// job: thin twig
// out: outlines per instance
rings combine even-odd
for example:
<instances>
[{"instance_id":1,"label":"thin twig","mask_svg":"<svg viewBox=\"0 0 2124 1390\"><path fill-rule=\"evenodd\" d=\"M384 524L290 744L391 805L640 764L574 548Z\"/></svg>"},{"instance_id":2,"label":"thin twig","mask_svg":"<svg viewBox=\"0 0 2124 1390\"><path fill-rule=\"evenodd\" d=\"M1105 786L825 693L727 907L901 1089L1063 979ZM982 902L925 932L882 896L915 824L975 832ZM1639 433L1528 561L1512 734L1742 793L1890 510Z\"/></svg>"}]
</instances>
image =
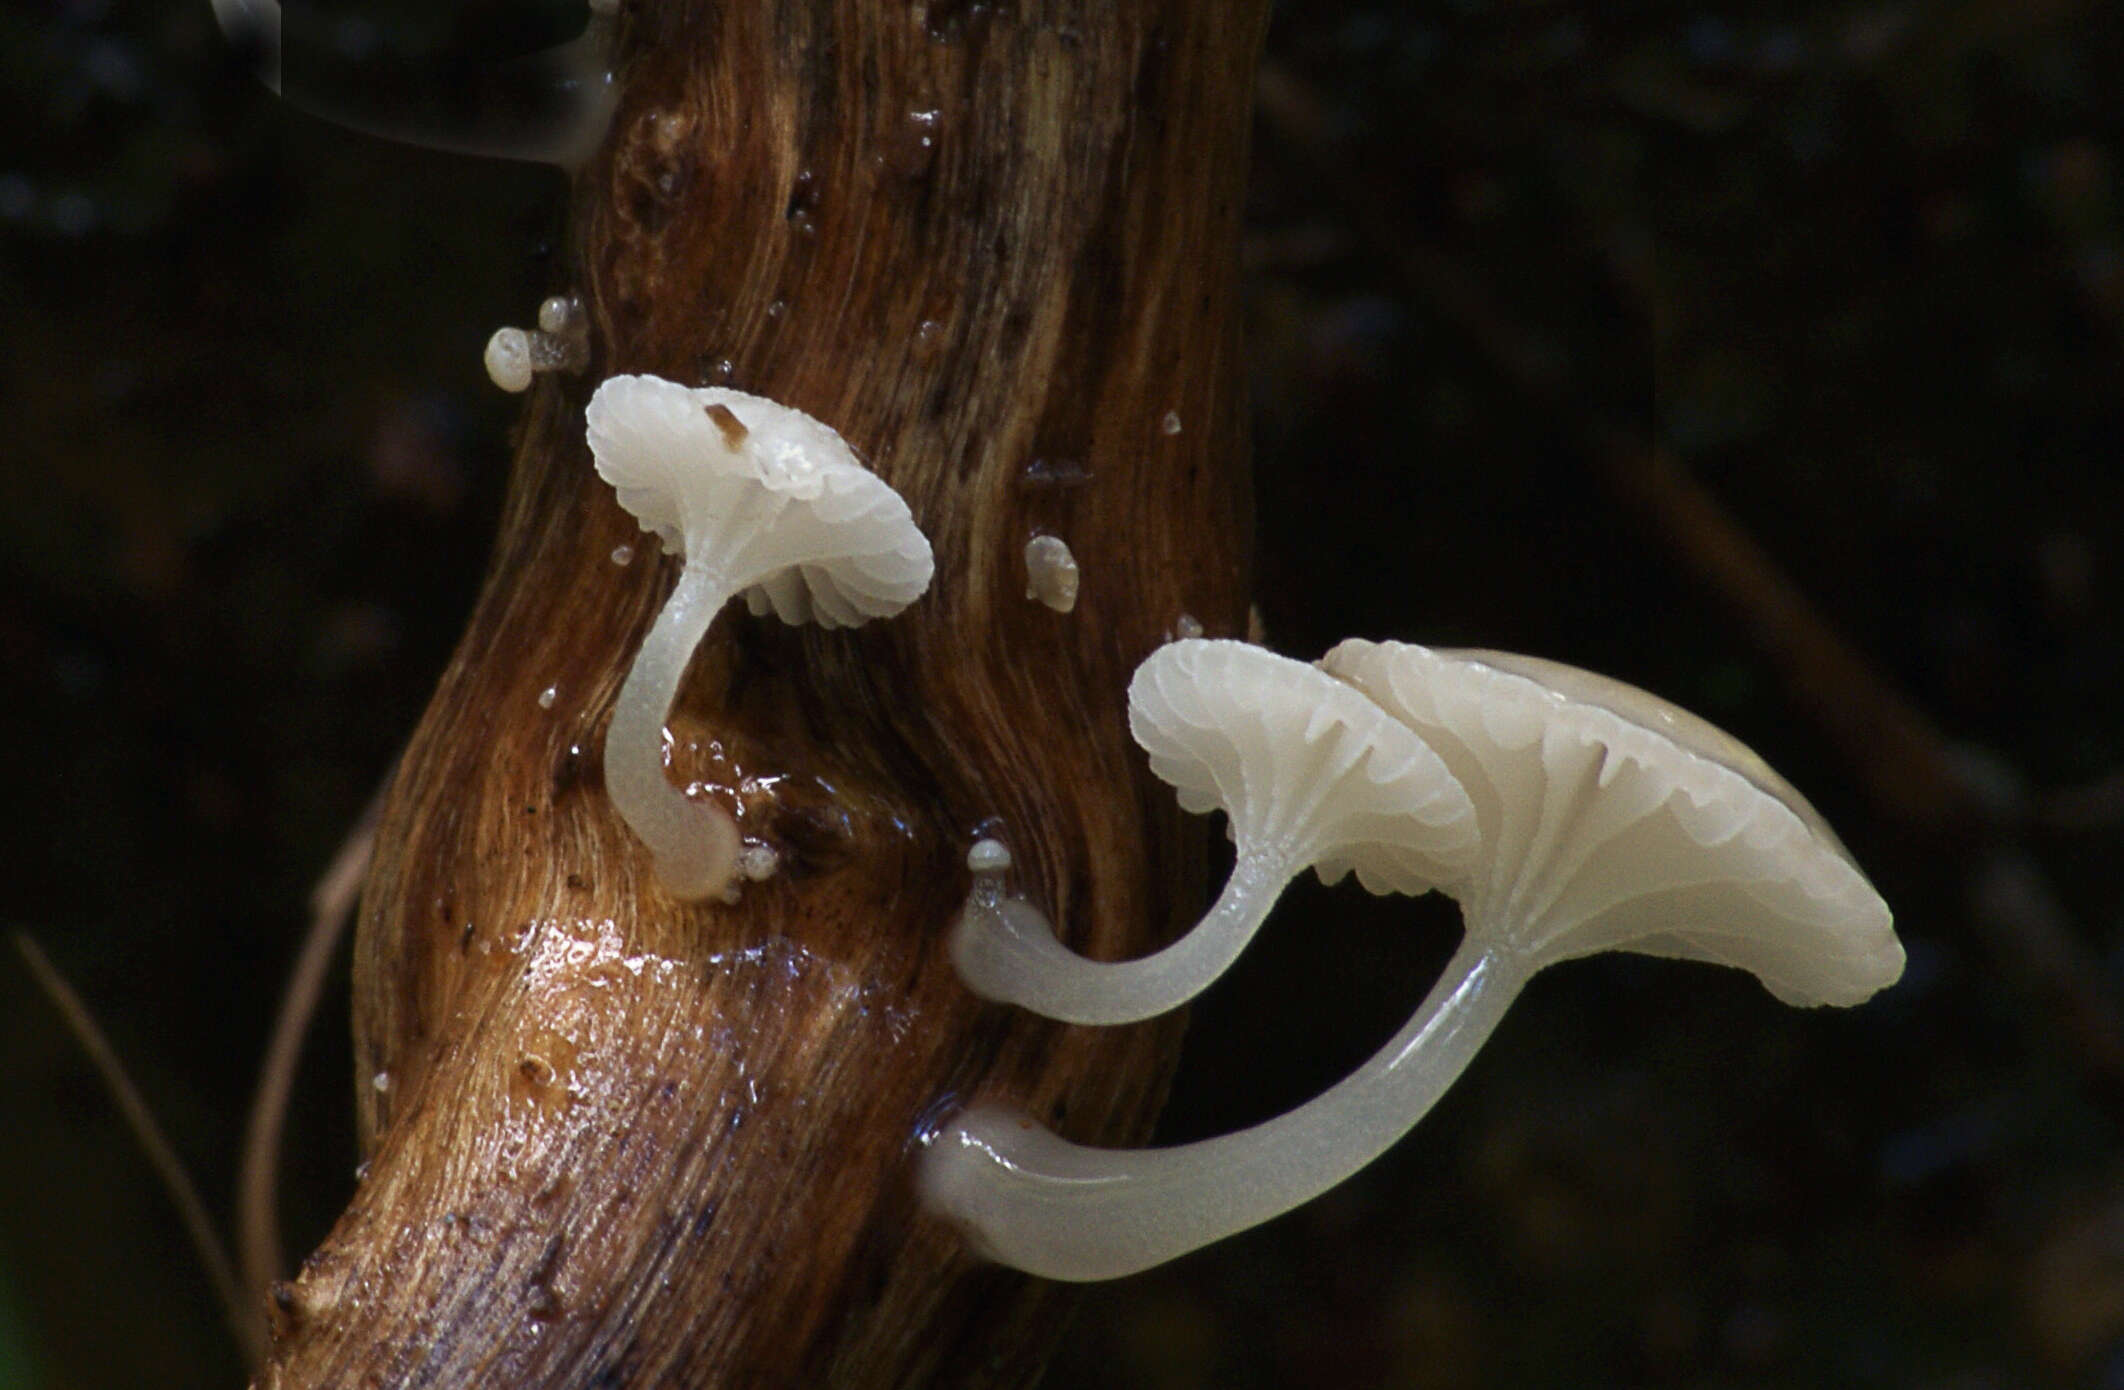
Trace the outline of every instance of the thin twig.
<instances>
[{"instance_id":1,"label":"thin twig","mask_svg":"<svg viewBox=\"0 0 2124 1390\"><path fill-rule=\"evenodd\" d=\"M356 822L311 893L311 921L284 994L263 1062L247 1125L237 1187L238 1246L245 1285L258 1296L283 1275L283 1258L277 1214L277 1178L286 1114L305 1039L317 1009L331 961L356 902L372 857L379 813L389 775Z\"/></svg>"},{"instance_id":2,"label":"thin twig","mask_svg":"<svg viewBox=\"0 0 2124 1390\"><path fill-rule=\"evenodd\" d=\"M49 998L99 1074L129 1128L178 1211L199 1260L205 1268L230 1327L250 1364L259 1364L263 1353L263 1323L250 1315L229 1255L182 1163L129 1078L117 1054L82 1001L28 932L13 932L14 945L40 989Z\"/></svg>"},{"instance_id":3,"label":"thin twig","mask_svg":"<svg viewBox=\"0 0 2124 1390\"><path fill-rule=\"evenodd\" d=\"M1779 564L1709 491L1662 449L1615 431L1594 431L1591 439L1611 490L1657 531L1684 566L1728 604L1814 723L1837 745L1886 817L1903 824L1932 829L1976 826L1998 813L1961 770L1943 733L1842 634L1823 618Z\"/></svg>"},{"instance_id":4,"label":"thin twig","mask_svg":"<svg viewBox=\"0 0 2124 1390\"><path fill-rule=\"evenodd\" d=\"M2115 1113L2124 1113L2124 1032L2097 963L2090 961L2082 933L2035 855L2007 842L1982 849L1970 864L1968 894L1973 922L2003 956L2023 962L2017 973L2050 1026L2071 1046L2098 1097Z\"/></svg>"}]
</instances>

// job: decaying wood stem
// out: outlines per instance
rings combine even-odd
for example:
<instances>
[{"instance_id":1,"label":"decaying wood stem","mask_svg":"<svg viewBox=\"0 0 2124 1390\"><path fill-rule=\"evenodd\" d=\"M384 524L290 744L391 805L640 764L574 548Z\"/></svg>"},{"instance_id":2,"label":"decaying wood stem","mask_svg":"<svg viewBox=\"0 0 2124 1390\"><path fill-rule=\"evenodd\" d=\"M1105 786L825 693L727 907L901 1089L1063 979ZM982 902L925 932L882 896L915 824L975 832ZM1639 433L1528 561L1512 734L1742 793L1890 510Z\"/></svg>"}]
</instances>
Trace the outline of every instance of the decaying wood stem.
<instances>
[{"instance_id":1,"label":"decaying wood stem","mask_svg":"<svg viewBox=\"0 0 2124 1390\"><path fill-rule=\"evenodd\" d=\"M533 394L494 569L459 652L406 756L382 823L356 944L356 1048L366 1176L347 1212L275 1304L268 1386L1018 1386L1037 1375L1063 1311L1057 1288L981 1265L913 1200L910 1160L924 1129L973 1094L1012 1096L1074 1139L1141 1141L1166 1085L1173 1024L1084 1030L975 1002L955 980L943 947L977 826L1010 843L1021 888L1081 950L1127 956L1171 937L1200 902L1199 837L1144 769L1125 732L1124 684L1135 665L1189 614L1215 636L1244 631L1247 508L1233 278L1251 85L1265 6L1221 0L1090 1L1020 6L649 2L622 15L619 110L606 145L579 180L580 288L596 330L593 372ZM740 387L798 406L835 426L907 500L938 554L934 589L900 618L834 634L726 613L705 642L671 716L674 775L727 804L781 862L734 907L668 899L602 793L598 758L611 698L675 571L592 476L581 411L594 380L624 370ZM1082 597L1067 615L1024 599L1023 548L1035 531L1064 537L1082 566Z\"/></svg>"}]
</instances>

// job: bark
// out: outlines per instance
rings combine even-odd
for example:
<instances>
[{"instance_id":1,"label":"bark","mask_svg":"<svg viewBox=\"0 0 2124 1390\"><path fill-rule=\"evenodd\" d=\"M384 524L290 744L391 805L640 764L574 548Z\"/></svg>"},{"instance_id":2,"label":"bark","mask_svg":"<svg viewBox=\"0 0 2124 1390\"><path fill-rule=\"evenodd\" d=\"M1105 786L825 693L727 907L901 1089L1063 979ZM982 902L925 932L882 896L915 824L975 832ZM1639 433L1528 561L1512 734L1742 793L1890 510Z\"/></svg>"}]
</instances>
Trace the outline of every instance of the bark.
<instances>
[{"instance_id":1,"label":"bark","mask_svg":"<svg viewBox=\"0 0 2124 1390\"><path fill-rule=\"evenodd\" d=\"M1201 841L1127 738L1124 689L1133 666L1191 614L1214 636L1243 633L1248 510L1233 278L1260 0L1095 0L1020 6L674 1L631 9L621 26L619 114L577 189L578 282L595 327L592 371L535 388L490 581L390 795L357 936L354 1023L366 1178L327 1241L273 1297L274 1347L261 1381L272 1386L1023 1385L1036 1377L1066 1308L1062 1289L981 1264L915 1202L910 1174L921 1136L967 1098L1010 1097L1076 1140L1121 1144L1145 1139L1169 1075L1176 1025L1073 1029L972 1000L951 973L943 933L969 886L963 855L980 827L1010 843L1018 883L1078 949L1116 958L1165 942L1199 909ZM600 751L611 698L675 573L591 473L581 408L594 381L623 370L754 390L832 423L907 500L938 555L933 590L900 618L832 634L726 612L703 644L670 720L675 778L705 786L781 856L782 871L731 906L672 902L601 792ZM1023 546L1038 531L1065 537L1084 571L1074 613L1026 601Z\"/></svg>"}]
</instances>

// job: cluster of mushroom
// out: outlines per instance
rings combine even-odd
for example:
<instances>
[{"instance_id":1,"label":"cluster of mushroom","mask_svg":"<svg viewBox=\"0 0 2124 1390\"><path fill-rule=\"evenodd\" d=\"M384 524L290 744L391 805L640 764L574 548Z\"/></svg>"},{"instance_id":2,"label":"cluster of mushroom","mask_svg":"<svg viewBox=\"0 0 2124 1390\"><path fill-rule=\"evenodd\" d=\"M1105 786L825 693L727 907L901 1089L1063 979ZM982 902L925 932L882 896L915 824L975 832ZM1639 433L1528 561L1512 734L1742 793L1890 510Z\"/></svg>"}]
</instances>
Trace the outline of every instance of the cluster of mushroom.
<instances>
[{"instance_id":1,"label":"cluster of mushroom","mask_svg":"<svg viewBox=\"0 0 2124 1390\"><path fill-rule=\"evenodd\" d=\"M528 390L537 374L556 371L575 372L586 366L589 358L589 324L581 301L573 295L555 295L540 303L536 329L528 330L506 325L492 333L483 351L483 363L493 384L514 395Z\"/></svg>"},{"instance_id":2,"label":"cluster of mushroom","mask_svg":"<svg viewBox=\"0 0 2124 1390\"><path fill-rule=\"evenodd\" d=\"M1164 1150L1113 1151L1074 1146L1013 1111L976 1106L932 1140L922 1165L924 1195L997 1261L1061 1279L1101 1279L1141 1270L1280 1214L1353 1174L1409 1130L1459 1075L1528 979L1551 962L1621 949L1743 967L1792 1005L1855 1004L1895 981L1904 963L1888 910L1814 809L1745 746L1696 717L1616 681L1529 657L1349 640L1311 667L1242 643L1182 638L1142 662L1129 689L1131 731L1190 812L1225 811L1237 859L1217 902L1183 939L1144 960L1099 964L1068 951L1035 908L1000 891L1008 853L985 841L970 858L976 885L953 931L953 960L976 993L1070 1022L1117 1025L1177 1008L1216 980L1249 944L1286 884L1309 866L1330 883L1352 870L1370 892L1444 891L1461 902L1466 930L1456 954L1405 1027L1358 1072L1299 1109L1240 1133ZM742 592L754 612L834 628L897 613L928 588L934 557L900 496L861 465L839 434L802 412L747 393L626 375L605 381L587 408L595 466L632 514L686 564L620 689L604 747L607 790L674 897L730 896L744 860L735 819L711 802L690 799L665 777L664 719L695 647L725 603ZM506 131L402 129L393 114L310 91L287 95L345 124L441 147L574 163L594 145L611 112L603 47L616 0L590 0L595 22L582 39L520 63L512 78L551 97L545 121ZM486 345L486 367L503 390L523 391L538 371L580 369L589 354L579 305L559 297L542 305L538 331L503 328ZM253 49L262 81L283 91L283 18L278 0L212 0L223 30ZM1067 613L1080 581L1066 542L1040 535L1027 546L1028 595Z\"/></svg>"},{"instance_id":3,"label":"cluster of mushroom","mask_svg":"<svg viewBox=\"0 0 2124 1390\"><path fill-rule=\"evenodd\" d=\"M1128 689L1131 732L1188 811L1226 813L1236 862L1215 904L1179 942L1138 961L1096 963L1067 950L1035 906L1001 891L1008 851L984 840L969 857L974 887L952 931L952 960L975 993L1069 1022L1118 1025L1175 1009L1217 980L1244 951L1289 881L1309 867L1330 883L1351 872L1372 893L1443 891L1461 902L1466 930L1458 951L1405 1027L1359 1071L1304 1106L1244 1132L1172 1148L1117 1152L1074 1145L1005 1107L974 1106L930 1140L920 1174L924 1196L995 1260L1035 1273L1080 1281L1134 1273L1275 1216L1349 1177L1405 1134L1456 1079L1530 977L1550 963L1612 949L1740 966L1789 1004L1856 1004L1897 979L1904 963L1887 908L1811 805L1746 747L1705 722L1626 684L1530 657L1350 640L1311 666L1242 642L1181 638L1141 663ZM693 650L725 603L742 593L754 612L834 628L895 614L928 588L934 557L905 504L829 427L793 408L740 392L623 375L600 385L586 412L594 464L629 512L686 563L619 691L605 746L606 785L619 814L651 851L659 880L678 898L730 896L743 858L734 818L667 780L663 723Z\"/></svg>"},{"instance_id":4,"label":"cluster of mushroom","mask_svg":"<svg viewBox=\"0 0 2124 1390\"><path fill-rule=\"evenodd\" d=\"M1886 906L1809 803L1735 738L1643 691L1581 670L1522 656L1350 640L1312 667L1236 641L1179 640L1144 660L1128 691L1132 733L1188 811L1225 811L1237 858L1221 896L1199 924L1169 948L1137 961L1094 963L1064 948L1037 911L981 882L954 927L954 962L975 992L1059 1019L1105 1025L1149 1017L1190 1000L1238 958L1285 885L1308 865L1329 882L1352 870L1370 892L1440 890L1460 901L1466 929L1457 952L1405 1027L1357 1072L1302 1107L1240 1133L1171 1148L1119 1152L1073 1145L1006 1107L977 1106L959 1115L930 1143L920 1174L925 1197L996 1261L1050 1277L1085 1281L1134 1273L1274 1217L1349 1177L1404 1135L1456 1079L1531 975L1553 962L1613 949L1742 967L1791 1005L1854 1005L1898 979L1904 959Z\"/></svg>"}]
</instances>

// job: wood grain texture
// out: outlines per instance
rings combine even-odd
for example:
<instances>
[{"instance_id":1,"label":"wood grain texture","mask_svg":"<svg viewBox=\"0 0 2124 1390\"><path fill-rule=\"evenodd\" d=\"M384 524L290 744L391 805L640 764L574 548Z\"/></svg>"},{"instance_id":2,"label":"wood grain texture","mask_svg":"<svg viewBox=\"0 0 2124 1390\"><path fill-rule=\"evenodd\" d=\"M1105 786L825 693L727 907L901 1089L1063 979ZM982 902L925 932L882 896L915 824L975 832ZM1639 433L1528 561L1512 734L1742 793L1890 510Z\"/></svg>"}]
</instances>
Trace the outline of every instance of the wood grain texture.
<instances>
[{"instance_id":1,"label":"wood grain texture","mask_svg":"<svg viewBox=\"0 0 2124 1390\"><path fill-rule=\"evenodd\" d=\"M1125 730L1124 686L1135 664L1191 614L1214 636L1243 632L1249 522L1233 282L1251 89L1265 5L1201 0L930 6L670 0L622 16L618 116L578 188L579 286L594 322L593 371L533 392L491 579L391 793L357 935L356 1046L366 1180L326 1242L276 1295L267 1386L1012 1386L1035 1379L1065 1311L1061 1289L981 1265L913 1200L911 1164L923 1131L974 1094L1014 1097L1074 1139L1140 1143L1161 1103L1177 1025L1081 1030L975 1002L952 976L943 934L968 886L963 854L981 826L1012 845L1016 882L1082 950L1122 957L1169 940L1200 906L1201 834L1146 771ZM592 475L581 412L594 381L626 370L763 393L827 420L906 498L938 555L933 590L900 618L832 634L727 612L706 639L670 718L675 775L725 803L784 866L733 906L670 901L601 791L600 750L611 699L675 572ZM1083 567L1082 597L1069 615L1026 600L1023 548L1038 531L1064 536Z\"/></svg>"}]
</instances>

